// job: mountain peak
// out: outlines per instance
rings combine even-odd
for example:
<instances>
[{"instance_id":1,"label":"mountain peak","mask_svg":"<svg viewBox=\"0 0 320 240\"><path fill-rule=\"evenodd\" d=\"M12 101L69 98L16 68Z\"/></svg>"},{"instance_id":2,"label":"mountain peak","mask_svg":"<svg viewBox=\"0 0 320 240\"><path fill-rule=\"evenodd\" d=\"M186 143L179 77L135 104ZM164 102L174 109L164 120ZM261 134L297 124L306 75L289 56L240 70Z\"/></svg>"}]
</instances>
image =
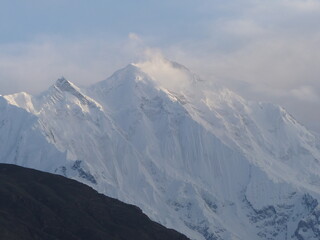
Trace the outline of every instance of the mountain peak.
<instances>
[{"instance_id":1,"label":"mountain peak","mask_svg":"<svg viewBox=\"0 0 320 240\"><path fill-rule=\"evenodd\" d=\"M58 80L57 78L56 84L62 84L66 82L68 82L68 80L64 79L66 78L62 76L62 78L61 76Z\"/></svg>"},{"instance_id":2,"label":"mountain peak","mask_svg":"<svg viewBox=\"0 0 320 240\"><path fill-rule=\"evenodd\" d=\"M193 88L201 81L200 77L181 64L167 59L162 57L156 57L147 61L134 64L134 66L138 67L142 72L151 77L151 79L155 82L157 86L168 90L177 92L184 91L189 88Z\"/></svg>"},{"instance_id":3,"label":"mountain peak","mask_svg":"<svg viewBox=\"0 0 320 240\"><path fill-rule=\"evenodd\" d=\"M140 74L146 75L146 71L145 73L142 68L137 65L139 64L131 63L129 64L125 67L116 72L115 73L115 74L120 73L132 76L142 75Z\"/></svg>"},{"instance_id":4,"label":"mountain peak","mask_svg":"<svg viewBox=\"0 0 320 240\"><path fill-rule=\"evenodd\" d=\"M99 103L98 103L92 99L88 96L84 94L82 90L70 81L63 77L62 77L57 80L56 81L54 85L47 91L41 94L40 96L47 98L49 96L50 99L54 99L55 102L58 98L60 100L64 99L68 99L68 96L72 96L79 100L79 102L83 105L89 105L89 106L97 108L102 109L102 108Z\"/></svg>"},{"instance_id":5,"label":"mountain peak","mask_svg":"<svg viewBox=\"0 0 320 240\"><path fill-rule=\"evenodd\" d=\"M135 64L131 63L133 64L128 64L128 65L112 74L111 76L106 79L91 86L92 89L97 88L101 90L103 90L107 92L111 89L117 88L117 87L122 85L128 87L128 88L133 87L135 87L137 82L143 81L148 82L152 82L151 77L146 73L140 67Z\"/></svg>"},{"instance_id":6,"label":"mountain peak","mask_svg":"<svg viewBox=\"0 0 320 240\"><path fill-rule=\"evenodd\" d=\"M81 90L74 84L63 77L62 77L58 79L54 85L54 87L55 87L62 91L71 92L77 91L77 92Z\"/></svg>"},{"instance_id":7,"label":"mountain peak","mask_svg":"<svg viewBox=\"0 0 320 240\"><path fill-rule=\"evenodd\" d=\"M320 207L320 143L317 137L287 116L284 110L273 105L248 102L229 90L212 84L195 82L192 72L182 66L158 57L140 64L129 64L106 80L86 88L79 88L62 77L47 91L40 96L29 99L21 97L22 101L35 105L35 112L26 113L17 107L8 107L0 102L0 160L61 174L88 184L103 193L140 206L151 218L183 232L193 239L262 239L283 240L287 235L291 239L312 239L299 237L303 234L317 234L313 239L319 239L317 230L320 225L316 218ZM18 105L26 110L28 105Z\"/></svg>"}]
</instances>

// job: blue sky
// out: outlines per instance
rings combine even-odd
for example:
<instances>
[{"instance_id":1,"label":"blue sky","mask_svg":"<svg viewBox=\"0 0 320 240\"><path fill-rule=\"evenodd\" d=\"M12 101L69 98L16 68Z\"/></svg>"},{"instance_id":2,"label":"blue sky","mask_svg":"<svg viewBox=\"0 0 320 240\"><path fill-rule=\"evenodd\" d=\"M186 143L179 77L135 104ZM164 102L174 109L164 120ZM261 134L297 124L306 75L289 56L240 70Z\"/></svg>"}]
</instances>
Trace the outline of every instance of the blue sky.
<instances>
[{"instance_id":1,"label":"blue sky","mask_svg":"<svg viewBox=\"0 0 320 240\"><path fill-rule=\"evenodd\" d=\"M3 36L0 40L2 43L31 40L38 35L61 35L67 37L86 37L89 35L110 35L120 37L128 36L128 32L135 32L156 37L161 36L172 41L177 38L186 37L191 38L195 36L194 32L195 28L189 25L195 24L203 18L205 18L207 14L196 1L180 0L167 1L139 0L134 1L124 0L117 1L99 0L92 1L84 0L22 0L2 0L0 11L0 24L1 32Z\"/></svg>"},{"instance_id":2,"label":"blue sky","mask_svg":"<svg viewBox=\"0 0 320 240\"><path fill-rule=\"evenodd\" d=\"M312 129L320 132L320 113L315 109L320 109L320 48L320 0L271 0L267 1L241 0L165 0L161 1L147 0L121 0L115 1L103 0L0 0L0 95L21 91L37 93L45 89L62 75L79 85L85 85L102 80L124 65L145 58L144 51L160 53L164 56L187 66L203 78L223 84L249 99L274 102L283 105L299 120Z\"/></svg>"}]
</instances>

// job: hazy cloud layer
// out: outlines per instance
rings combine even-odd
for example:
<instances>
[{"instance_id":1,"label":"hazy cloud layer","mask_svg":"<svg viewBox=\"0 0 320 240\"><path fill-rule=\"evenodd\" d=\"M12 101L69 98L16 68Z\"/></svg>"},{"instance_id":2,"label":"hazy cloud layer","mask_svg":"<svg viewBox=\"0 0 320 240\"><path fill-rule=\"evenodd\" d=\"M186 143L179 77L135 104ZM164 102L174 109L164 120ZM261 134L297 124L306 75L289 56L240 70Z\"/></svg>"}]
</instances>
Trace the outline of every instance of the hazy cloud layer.
<instances>
[{"instance_id":1,"label":"hazy cloud layer","mask_svg":"<svg viewBox=\"0 0 320 240\"><path fill-rule=\"evenodd\" d=\"M56 39L51 37L26 43L16 44L9 44L0 46L0 94L6 94L21 91L26 91L32 93L37 93L44 90L54 83L56 79L63 76L80 85L86 85L105 79L116 70L131 62L137 61L137 57L139 46L134 42L127 40L113 40L109 41L105 39L78 39L74 40Z\"/></svg>"},{"instance_id":2,"label":"hazy cloud layer","mask_svg":"<svg viewBox=\"0 0 320 240\"><path fill-rule=\"evenodd\" d=\"M24 91L35 93L45 89L62 75L79 85L86 85L103 79L119 68L131 62L141 61L145 56L145 49L155 48L168 58L185 65L205 79L225 85L249 99L274 102L282 105L299 120L311 128L320 132L320 52L319 48L320 42L320 0L279 0L261 1L245 0L241 1L233 0L222 1L214 0L190 1L192 0L152 1L141 0L137 1L98 1L89 5L84 1L46 1L32 0L36 7L32 9L20 3L15 10L18 15L13 14L13 1L6 1L0 11L1 19L0 30L3 34L0 39L0 94ZM22 21L25 28L19 29ZM31 26L29 30L27 24Z\"/></svg>"},{"instance_id":3,"label":"hazy cloud layer","mask_svg":"<svg viewBox=\"0 0 320 240\"><path fill-rule=\"evenodd\" d=\"M243 1L248 4L238 4L234 1L231 8L234 10L232 15L215 21L208 25L208 38L197 42L188 42L183 45L172 47L167 53L173 55L176 60L183 62L201 75L206 79L212 79L225 85L249 99L274 102L283 105L297 118L311 128L320 132L320 73L320 51L318 47L320 43L320 29L316 26L320 19L320 2L311 0L291 1Z\"/></svg>"}]
</instances>

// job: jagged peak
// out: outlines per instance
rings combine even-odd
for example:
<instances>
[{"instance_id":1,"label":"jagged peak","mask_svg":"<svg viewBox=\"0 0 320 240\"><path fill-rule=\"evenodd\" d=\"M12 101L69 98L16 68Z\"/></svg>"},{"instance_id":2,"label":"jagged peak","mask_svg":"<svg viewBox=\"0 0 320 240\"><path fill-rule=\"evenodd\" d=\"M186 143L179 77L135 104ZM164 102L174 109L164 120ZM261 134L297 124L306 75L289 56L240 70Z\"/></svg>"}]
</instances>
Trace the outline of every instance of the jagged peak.
<instances>
[{"instance_id":1,"label":"jagged peak","mask_svg":"<svg viewBox=\"0 0 320 240\"><path fill-rule=\"evenodd\" d=\"M49 99L54 102L58 100L60 101L68 99L68 94L70 97L70 95L78 99L79 100L81 105L85 105L97 108L102 109L102 106L94 100L88 96L84 94L82 90L73 83L65 78L64 77L60 77L49 89L38 96L38 99Z\"/></svg>"},{"instance_id":2,"label":"jagged peak","mask_svg":"<svg viewBox=\"0 0 320 240\"><path fill-rule=\"evenodd\" d=\"M56 80L56 84L59 85L61 85L65 83L66 82L68 82L68 79L67 81L63 75L62 77L61 77Z\"/></svg>"},{"instance_id":3,"label":"jagged peak","mask_svg":"<svg viewBox=\"0 0 320 240\"><path fill-rule=\"evenodd\" d=\"M55 87L62 91L66 91L70 92L71 91L75 91L80 92L80 89L74 84L66 79L67 78L62 77L60 78L55 82L54 87Z\"/></svg>"}]
</instances>

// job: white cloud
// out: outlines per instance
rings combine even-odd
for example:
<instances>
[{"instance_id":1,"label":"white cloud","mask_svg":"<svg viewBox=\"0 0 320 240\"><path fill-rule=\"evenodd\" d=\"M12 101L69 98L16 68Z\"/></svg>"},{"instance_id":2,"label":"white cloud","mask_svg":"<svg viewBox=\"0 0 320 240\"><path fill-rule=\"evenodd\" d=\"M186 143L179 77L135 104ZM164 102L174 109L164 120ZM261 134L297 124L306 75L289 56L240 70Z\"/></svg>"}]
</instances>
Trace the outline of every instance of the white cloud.
<instances>
[{"instance_id":1,"label":"white cloud","mask_svg":"<svg viewBox=\"0 0 320 240\"><path fill-rule=\"evenodd\" d=\"M173 90L186 88L191 82L189 76L178 68L173 66L171 62L166 59L162 54L162 52L158 49L147 48L145 51L145 60L138 63L136 65L153 78L158 85L165 88Z\"/></svg>"},{"instance_id":2,"label":"white cloud","mask_svg":"<svg viewBox=\"0 0 320 240\"><path fill-rule=\"evenodd\" d=\"M314 102L319 102L320 100L319 96L317 94L314 90L314 89L309 86L301 86L301 87L294 89L293 89L290 91L292 95L303 101Z\"/></svg>"},{"instance_id":3,"label":"white cloud","mask_svg":"<svg viewBox=\"0 0 320 240\"><path fill-rule=\"evenodd\" d=\"M234 19L236 20L227 21L221 24L220 28L225 31L231 34L236 35L243 37L252 37L264 34L265 33L265 29L264 29L251 20L241 19Z\"/></svg>"},{"instance_id":4,"label":"white cloud","mask_svg":"<svg viewBox=\"0 0 320 240\"><path fill-rule=\"evenodd\" d=\"M63 76L79 85L87 85L105 79L116 70L140 58L139 53L140 49L136 43L130 39L121 40L117 39L115 40L102 38L100 39L64 39L52 37L43 37L30 42L5 45L0 45L0 94L7 94L22 91L26 91L32 93L39 93L55 82L59 77Z\"/></svg>"},{"instance_id":5,"label":"white cloud","mask_svg":"<svg viewBox=\"0 0 320 240\"><path fill-rule=\"evenodd\" d=\"M302 122L320 132L320 115L313 109L319 109L320 105L320 70L319 66L320 54L318 50L320 43L320 29L318 25L320 18L320 1L312 0L282 0L258 1L245 0L240 2L234 1L219 4L219 10L225 11L222 16L207 23L208 37L197 42L185 41L176 45L167 50L166 54L189 67L206 79L211 79L225 85L249 99L274 102L282 105Z\"/></svg>"},{"instance_id":6,"label":"white cloud","mask_svg":"<svg viewBox=\"0 0 320 240\"><path fill-rule=\"evenodd\" d=\"M153 49L145 52L147 46L157 46L166 57L185 65L205 79L219 82L250 99L274 102L283 105L301 121L314 128L320 121L320 115L313 109L320 108L320 70L319 66L320 54L318 50L320 43L320 0L275 0L265 1L245 0L241 1L233 0L224 1L214 0L205 0L196 2L187 1L178 12L163 8L167 15L145 25L143 15L140 24L145 27L130 25L126 38L93 37L85 39L75 39L46 37L28 43L0 46L0 94L24 90L38 93L62 75L78 84L86 84L104 79L114 71L129 63L147 59L143 66L155 76L159 73L152 67L156 60L163 70L175 76L162 59L161 54ZM182 3L182 0L173 0L172 3ZM168 79L168 83L172 82L168 76L160 78ZM159 17L164 12L157 12ZM184 78L177 75L176 79ZM184 16L183 9L187 9Z\"/></svg>"},{"instance_id":7,"label":"white cloud","mask_svg":"<svg viewBox=\"0 0 320 240\"><path fill-rule=\"evenodd\" d=\"M315 12L320 10L320 2L317 0L283 0L283 2L284 6L293 8L294 9L300 11Z\"/></svg>"},{"instance_id":8,"label":"white cloud","mask_svg":"<svg viewBox=\"0 0 320 240\"><path fill-rule=\"evenodd\" d=\"M129 33L128 37L129 37L130 40L139 41L141 41L141 38L137 35L139 34L133 33Z\"/></svg>"}]
</instances>

